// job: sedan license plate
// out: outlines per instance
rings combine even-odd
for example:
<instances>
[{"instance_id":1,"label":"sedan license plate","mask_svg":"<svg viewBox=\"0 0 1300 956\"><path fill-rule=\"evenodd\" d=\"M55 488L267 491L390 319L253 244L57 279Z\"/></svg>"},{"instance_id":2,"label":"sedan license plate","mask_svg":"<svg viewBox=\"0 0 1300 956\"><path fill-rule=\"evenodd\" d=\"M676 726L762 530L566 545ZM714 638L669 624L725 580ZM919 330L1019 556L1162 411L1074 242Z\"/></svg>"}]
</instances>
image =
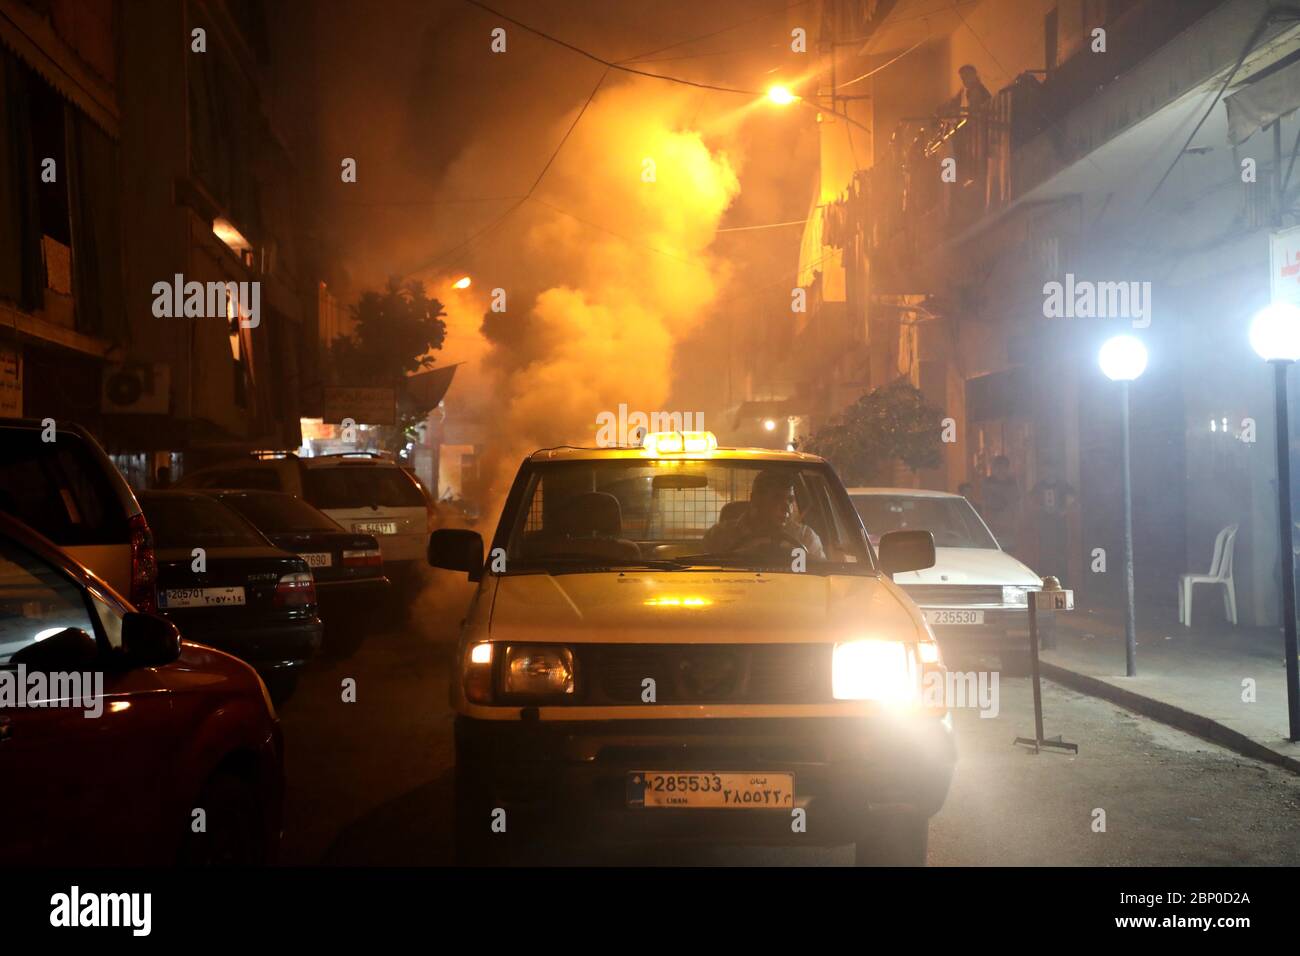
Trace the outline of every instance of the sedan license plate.
<instances>
[{"instance_id":1,"label":"sedan license plate","mask_svg":"<svg viewBox=\"0 0 1300 956\"><path fill-rule=\"evenodd\" d=\"M360 522L352 524L352 530L357 533L388 535L397 533L396 522Z\"/></svg>"},{"instance_id":2,"label":"sedan license plate","mask_svg":"<svg viewBox=\"0 0 1300 956\"><path fill-rule=\"evenodd\" d=\"M794 775L790 773L750 772L707 772L633 771L627 775L627 805L636 808L699 808L778 809L794 807Z\"/></svg>"},{"instance_id":3,"label":"sedan license plate","mask_svg":"<svg viewBox=\"0 0 1300 956\"><path fill-rule=\"evenodd\" d=\"M332 566L333 562L331 553L300 553L300 557L311 567L328 567Z\"/></svg>"},{"instance_id":4,"label":"sedan license plate","mask_svg":"<svg viewBox=\"0 0 1300 956\"><path fill-rule=\"evenodd\" d=\"M977 610L927 609L923 612L927 621L932 625L982 625L984 621L984 611Z\"/></svg>"},{"instance_id":5,"label":"sedan license plate","mask_svg":"<svg viewBox=\"0 0 1300 956\"><path fill-rule=\"evenodd\" d=\"M170 589L159 592L159 604L162 609L245 605L246 601L245 590L242 586L233 587Z\"/></svg>"}]
</instances>

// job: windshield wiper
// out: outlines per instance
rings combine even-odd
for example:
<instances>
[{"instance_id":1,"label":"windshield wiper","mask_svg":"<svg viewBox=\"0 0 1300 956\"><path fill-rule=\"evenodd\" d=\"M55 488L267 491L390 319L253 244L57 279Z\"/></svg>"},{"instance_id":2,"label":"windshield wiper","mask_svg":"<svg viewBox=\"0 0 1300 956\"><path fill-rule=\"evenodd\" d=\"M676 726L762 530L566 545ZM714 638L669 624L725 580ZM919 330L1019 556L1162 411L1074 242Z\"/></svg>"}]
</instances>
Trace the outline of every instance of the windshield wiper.
<instances>
[{"instance_id":1,"label":"windshield wiper","mask_svg":"<svg viewBox=\"0 0 1300 956\"><path fill-rule=\"evenodd\" d=\"M606 571L636 569L674 570L684 570L685 566L677 561L668 559L643 559L613 560L590 555L566 554L550 554L512 563L515 569L521 569L546 571L557 570L566 572L585 571ZM551 565L562 565L557 568Z\"/></svg>"}]
</instances>

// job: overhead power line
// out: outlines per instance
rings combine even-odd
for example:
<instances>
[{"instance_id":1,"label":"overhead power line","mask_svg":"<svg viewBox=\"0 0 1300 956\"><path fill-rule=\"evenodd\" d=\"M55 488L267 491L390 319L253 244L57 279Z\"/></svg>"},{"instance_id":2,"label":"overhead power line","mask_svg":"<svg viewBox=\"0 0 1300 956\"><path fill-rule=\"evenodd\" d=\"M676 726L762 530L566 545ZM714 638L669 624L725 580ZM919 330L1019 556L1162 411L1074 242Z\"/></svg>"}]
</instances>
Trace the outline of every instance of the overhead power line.
<instances>
[{"instance_id":1,"label":"overhead power line","mask_svg":"<svg viewBox=\"0 0 1300 956\"><path fill-rule=\"evenodd\" d=\"M477 0L464 0L464 2L586 58L612 69L631 74L672 82L697 88L749 96L759 96L764 95L761 91L721 86L637 69L624 64L608 60L523 22L502 13Z\"/></svg>"},{"instance_id":2,"label":"overhead power line","mask_svg":"<svg viewBox=\"0 0 1300 956\"><path fill-rule=\"evenodd\" d=\"M797 7L806 5L812 0L797 0L780 9L773 10L709 33L681 40L660 48L627 59L619 62L627 63L645 60L650 57L666 51L714 37L789 11Z\"/></svg>"},{"instance_id":3,"label":"overhead power line","mask_svg":"<svg viewBox=\"0 0 1300 956\"><path fill-rule=\"evenodd\" d=\"M408 275L431 268L466 248L473 242L498 226L533 195L579 122L585 114L609 72L608 67L601 75L592 89L582 107L548 158L526 194L516 200L505 210L481 229L473 233L459 244L407 273Z\"/></svg>"}]
</instances>

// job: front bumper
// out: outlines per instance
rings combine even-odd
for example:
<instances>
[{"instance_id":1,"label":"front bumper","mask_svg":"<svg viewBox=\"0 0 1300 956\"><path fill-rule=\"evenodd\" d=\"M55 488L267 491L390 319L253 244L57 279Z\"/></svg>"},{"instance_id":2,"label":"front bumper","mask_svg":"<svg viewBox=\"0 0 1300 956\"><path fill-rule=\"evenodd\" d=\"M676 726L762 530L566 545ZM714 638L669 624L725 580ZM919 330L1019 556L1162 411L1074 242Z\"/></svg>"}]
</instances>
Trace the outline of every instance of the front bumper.
<instances>
[{"instance_id":1,"label":"front bumper","mask_svg":"<svg viewBox=\"0 0 1300 956\"><path fill-rule=\"evenodd\" d=\"M457 774L470 776L492 806L506 809L515 835L544 841L562 834L600 835L604 842L644 843L650 841L775 844L806 843L831 845L855 841L869 815L934 815L946 800L956 756L949 722L935 717L650 719L593 721L482 721L460 716L456 720ZM627 800L628 774L646 770L794 773L796 807L804 809L806 832L794 832L791 809L703 809L631 808Z\"/></svg>"},{"instance_id":2,"label":"front bumper","mask_svg":"<svg viewBox=\"0 0 1300 956\"><path fill-rule=\"evenodd\" d=\"M1027 607L951 606L926 606L921 607L933 632L942 645L965 646L994 649L1026 647L1029 624ZM977 611L982 613L982 624L934 624L936 612L964 612Z\"/></svg>"}]
</instances>

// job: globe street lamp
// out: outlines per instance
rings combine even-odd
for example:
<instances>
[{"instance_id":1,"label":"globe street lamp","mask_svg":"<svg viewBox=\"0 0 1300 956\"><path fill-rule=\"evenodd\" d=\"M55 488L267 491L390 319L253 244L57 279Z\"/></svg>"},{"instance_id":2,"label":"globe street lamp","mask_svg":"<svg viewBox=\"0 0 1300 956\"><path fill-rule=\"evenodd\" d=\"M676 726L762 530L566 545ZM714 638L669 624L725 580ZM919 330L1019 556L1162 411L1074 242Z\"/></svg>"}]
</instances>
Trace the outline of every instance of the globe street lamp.
<instances>
[{"instance_id":1,"label":"globe street lamp","mask_svg":"<svg viewBox=\"0 0 1300 956\"><path fill-rule=\"evenodd\" d=\"M1289 738L1293 742L1300 740L1300 665L1297 659L1297 632L1291 500L1287 381L1288 366L1300 358L1300 307L1286 302L1275 302L1261 310L1253 318L1249 331L1250 343L1259 356L1274 365L1276 442L1283 605L1282 610L1286 666Z\"/></svg>"},{"instance_id":2,"label":"globe street lamp","mask_svg":"<svg viewBox=\"0 0 1300 956\"><path fill-rule=\"evenodd\" d=\"M1106 341L1099 352L1099 363L1104 374L1113 381L1119 381L1122 386L1122 459L1124 542L1126 670L1127 676L1136 676L1136 637L1132 521L1130 413L1130 382L1138 378L1147 366L1148 352L1140 340L1130 335L1118 335Z\"/></svg>"}]
</instances>

